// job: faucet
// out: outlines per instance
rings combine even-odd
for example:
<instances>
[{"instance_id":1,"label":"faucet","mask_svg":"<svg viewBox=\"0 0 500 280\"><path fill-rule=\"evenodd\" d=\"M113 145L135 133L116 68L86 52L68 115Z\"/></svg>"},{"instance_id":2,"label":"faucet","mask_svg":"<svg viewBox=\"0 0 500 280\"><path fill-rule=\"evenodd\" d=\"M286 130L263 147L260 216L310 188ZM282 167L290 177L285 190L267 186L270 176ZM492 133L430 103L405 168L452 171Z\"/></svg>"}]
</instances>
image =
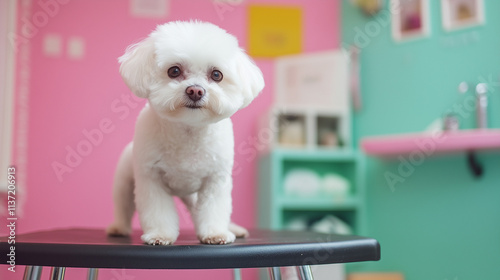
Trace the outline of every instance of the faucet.
<instances>
[{"instance_id":1,"label":"faucet","mask_svg":"<svg viewBox=\"0 0 500 280\"><path fill-rule=\"evenodd\" d=\"M479 83L476 87L476 112L477 128L484 129L488 128L487 113L488 100L487 97L488 87L486 83Z\"/></svg>"}]
</instances>

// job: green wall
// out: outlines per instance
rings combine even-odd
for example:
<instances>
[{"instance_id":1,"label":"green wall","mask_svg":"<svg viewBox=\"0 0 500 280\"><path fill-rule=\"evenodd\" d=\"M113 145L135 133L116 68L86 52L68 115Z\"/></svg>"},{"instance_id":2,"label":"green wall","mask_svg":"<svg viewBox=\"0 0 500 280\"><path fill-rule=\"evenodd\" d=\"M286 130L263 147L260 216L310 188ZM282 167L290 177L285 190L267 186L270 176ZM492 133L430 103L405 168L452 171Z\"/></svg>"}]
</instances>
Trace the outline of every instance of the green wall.
<instances>
[{"instance_id":1,"label":"green wall","mask_svg":"<svg viewBox=\"0 0 500 280\"><path fill-rule=\"evenodd\" d=\"M458 280L467 279L498 280L500 276L500 150L478 152L478 160L484 165L485 173L482 178L474 178L468 170L465 151L449 155L433 155L425 158L410 171L405 169L401 160L385 160L368 157L366 168L367 204L367 228L369 235L378 239L382 247L382 261L361 266L364 270L383 271L402 271L408 280ZM475 124L475 112L466 110L472 105L468 101L473 100L473 90L464 95L458 94L457 89L459 82L466 81L473 87L479 82L488 81L490 86L489 101L489 115L490 127L500 128L500 0L485 0L486 25L450 32L445 31L441 24L441 1L430 0L431 35L426 38L400 43L395 42L392 38L387 0L385 4L385 10L374 17L368 17L352 6L350 0L342 0L342 33L343 47L356 42L362 47L361 65L363 108L354 114L354 138L357 143L364 136L422 131L433 121L451 110L458 114L462 128L473 128ZM391 188L384 176L386 172L403 175L404 182L398 182Z\"/></svg>"}]
</instances>

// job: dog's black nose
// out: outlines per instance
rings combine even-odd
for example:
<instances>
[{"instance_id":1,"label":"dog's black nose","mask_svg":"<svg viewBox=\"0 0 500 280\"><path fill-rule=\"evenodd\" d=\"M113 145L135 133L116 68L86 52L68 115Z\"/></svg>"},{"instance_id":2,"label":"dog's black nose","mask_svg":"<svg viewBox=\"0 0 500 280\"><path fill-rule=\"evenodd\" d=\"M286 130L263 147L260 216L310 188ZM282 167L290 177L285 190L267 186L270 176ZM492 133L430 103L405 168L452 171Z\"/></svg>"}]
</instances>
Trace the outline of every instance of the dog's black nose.
<instances>
[{"instance_id":1,"label":"dog's black nose","mask_svg":"<svg viewBox=\"0 0 500 280\"><path fill-rule=\"evenodd\" d=\"M185 92L191 100L196 102L197 101L201 99L205 93L205 89L202 87L198 85L193 85L188 87L187 87Z\"/></svg>"}]
</instances>

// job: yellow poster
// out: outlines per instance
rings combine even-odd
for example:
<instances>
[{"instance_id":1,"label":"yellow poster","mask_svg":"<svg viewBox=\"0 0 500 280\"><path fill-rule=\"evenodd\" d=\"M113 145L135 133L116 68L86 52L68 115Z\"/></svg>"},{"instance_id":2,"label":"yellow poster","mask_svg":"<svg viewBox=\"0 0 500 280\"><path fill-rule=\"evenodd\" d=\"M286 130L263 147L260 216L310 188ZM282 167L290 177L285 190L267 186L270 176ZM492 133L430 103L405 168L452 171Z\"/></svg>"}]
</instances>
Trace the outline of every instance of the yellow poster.
<instances>
[{"instance_id":1,"label":"yellow poster","mask_svg":"<svg viewBox=\"0 0 500 280\"><path fill-rule=\"evenodd\" d=\"M299 7L277 6L259 6L255 5L249 7L249 41L249 54L255 57L274 57L284 55L297 54L302 52L302 9Z\"/></svg>"}]
</instances>

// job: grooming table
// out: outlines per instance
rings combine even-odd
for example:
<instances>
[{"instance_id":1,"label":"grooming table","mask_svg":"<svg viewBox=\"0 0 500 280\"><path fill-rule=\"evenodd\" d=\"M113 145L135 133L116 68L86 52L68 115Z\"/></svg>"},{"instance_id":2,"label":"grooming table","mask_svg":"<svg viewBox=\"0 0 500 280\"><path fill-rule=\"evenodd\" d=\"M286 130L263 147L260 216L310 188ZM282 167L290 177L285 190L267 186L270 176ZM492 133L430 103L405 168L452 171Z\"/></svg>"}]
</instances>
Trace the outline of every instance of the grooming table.
<instances>
[{"instance_id":1,"label":"grooming table","mask_svg":"<svg viewBox=\"0 0 500 280\"><path fill-rule=\"evenodd\" d=\"M194 231L182 231L175 245L163 246L144 245L140 238L141 232L137 230L129 237L108 237L102 229L73 228L43 231L17 235L15 245L9 245L7 237L0 237L0 257L1 269L7 269L7 255L11 246L15 246L15 265L26 265L24 279L40 279L42 267L52 267L51 279L64 279L65 267L80 267L89 268L88 279L97 279L98 268L145 269L231 269L268 267L272 279L281 279L280 267L295 266L301 279L313 279L310 265L371 261L380 260L380 245L375 239L355 236L332 235L307 232L251 230L249 238L237 239L235 243L224 245L210 245L200 244Z\"/></svg>"}]
</instances>

